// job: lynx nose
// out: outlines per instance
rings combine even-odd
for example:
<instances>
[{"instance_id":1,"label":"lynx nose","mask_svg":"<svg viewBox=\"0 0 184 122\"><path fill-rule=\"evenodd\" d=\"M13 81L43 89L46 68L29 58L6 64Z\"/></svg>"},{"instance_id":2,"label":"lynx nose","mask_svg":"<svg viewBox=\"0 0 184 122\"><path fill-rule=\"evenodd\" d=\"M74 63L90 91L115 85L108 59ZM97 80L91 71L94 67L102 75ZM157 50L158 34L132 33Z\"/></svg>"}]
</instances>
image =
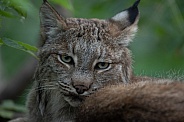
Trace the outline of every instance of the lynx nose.
<instances>
[{"instance_id":1,"label":"lynx nose","mask_svg":"<svg viewBox=\"0 0 184 122\"><path fill-rule=\"evenodd\" d=\"M73 87L75 88L77 93L79 94L83 94L84 92L88 90L88 88L86 86L82 85L77 85Z\"/></svg>"}]
</instances>

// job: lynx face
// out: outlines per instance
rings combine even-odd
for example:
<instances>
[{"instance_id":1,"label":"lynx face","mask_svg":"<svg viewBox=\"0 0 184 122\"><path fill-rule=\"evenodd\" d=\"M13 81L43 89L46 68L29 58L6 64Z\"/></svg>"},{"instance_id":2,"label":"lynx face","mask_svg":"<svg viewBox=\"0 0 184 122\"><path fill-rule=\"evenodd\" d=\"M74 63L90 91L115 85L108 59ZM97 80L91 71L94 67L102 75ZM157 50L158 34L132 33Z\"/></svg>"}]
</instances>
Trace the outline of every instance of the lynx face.
<instances>
[{"instance_id":1,"label":"lynx face","mask_svg":"<svg viewBox=\"0 0 184 122\"><path fill-rule=\"evenodd\" d=\"M93 93L98 89L108 84L113 84L121 82L124 83L128 83L130 79L132 74L131 67L131 56L129 51L127 47L137 29L138 15L137 2L131 7L122 12L107 20L91 19L63 18L46 2L42 6L40 11L41 25L41 34L43 41L42 47L40 49L39 55L40 59L39 66L35 76L35 80L38 87L43 88L41 93L39 93L38 99L42 98L42 102L45 97L49 97L48 99L52 101L51 103L56 103L56 101L63 101L63 100L71 106L76 107L80 104L85 97ZM43 107L40 107L42 110L43 112Z\"/></svg>"},{"instance_id":2,"label":"lynx face","mask_svg":"<svg viewBox=\"0 0 184 122\"><path fill-rule=\"evenodd\" d=\"M40 10L41 28L41 35L43 42L40 48L38 56L40 58L38 67L34 79L35 83L29 95L28 103L29 117L30 122L51 122L71 121L75 120L76 109L86 97L92 94L97 90L108 84L125 83L129 83L132 76L131 61L131 57L129 49L127 48L135 32L136 32L139 12L137 6L140 0L137 0L133 6L127 9L111 18L106 20L94 19L63 18L50 6L46 0L44 2Z\"/></svg>"}]
</instances>

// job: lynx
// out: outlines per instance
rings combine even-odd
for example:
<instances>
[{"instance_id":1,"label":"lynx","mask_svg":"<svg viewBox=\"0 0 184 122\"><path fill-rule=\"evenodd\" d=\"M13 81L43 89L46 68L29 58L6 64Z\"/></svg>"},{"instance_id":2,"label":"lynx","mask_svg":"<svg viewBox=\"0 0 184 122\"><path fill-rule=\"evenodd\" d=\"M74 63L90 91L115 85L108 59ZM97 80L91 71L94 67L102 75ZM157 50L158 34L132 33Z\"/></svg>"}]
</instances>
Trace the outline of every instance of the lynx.
<instances>
[{"instance_id":1,"label":"lynx","mask_svg":"<svg viewBox=\"0 0 184 122\"><path fill-rule=\"evenodd\" d=\"M43 43L39 51L39 65L35 74L34 81L35 79L34 85L31 91L28 99L29 121L32 122L54 122L73 121L78 107L83 101L87 97L105 85L119 83L129 83L132 77L131 54L127 47L131 41L137 29L137 25L139 14L137 6L139 2L138 1L131 7L118 14L111 18L106 20L94 19L66 18L64 18L57 13L53 7L45 0L40 10L41 28L41 34L43 41Z\"/></svg>"},{"instance_id":2,"label":"lynx","mask_svg":"<svg viewBox=\"0 0 184 122\"><path fill-rule=\"evenodd\" d=\"M152 81L152 78L142 77L135 77L132 72L132 63L131 52L128 47L134 36L137 30L137 25L139 18L138 3L139 5L140 0L138 0L129 8L117 14L111 18L105 20L103 19L93 19L71 18L65 18L59 15L55 9L45 0L44 1L40 10L41 30L42 44L39 50L38 56L40 60L34 77L34 84L29 94L27 105L28 109L28 118L24 121L33 122L55 122L76 121L80 115L76 114L80 111L80 107L87 97L97 99L91 94L94 94L104 87L111 85L129 84L135 82ZM103 96L102 92L99 92L98 96ZM83 107L81 112L85 111L85 107ZM84 105L88 103L87 99ZM89 116L85 112L84 115ZM139 89L136 94L139 94ZM125 88L129 89L127 85ZM111 92L114 88L113 86ZM114 94L112 93L108 95Z\"/></svg>"}]
</instances>

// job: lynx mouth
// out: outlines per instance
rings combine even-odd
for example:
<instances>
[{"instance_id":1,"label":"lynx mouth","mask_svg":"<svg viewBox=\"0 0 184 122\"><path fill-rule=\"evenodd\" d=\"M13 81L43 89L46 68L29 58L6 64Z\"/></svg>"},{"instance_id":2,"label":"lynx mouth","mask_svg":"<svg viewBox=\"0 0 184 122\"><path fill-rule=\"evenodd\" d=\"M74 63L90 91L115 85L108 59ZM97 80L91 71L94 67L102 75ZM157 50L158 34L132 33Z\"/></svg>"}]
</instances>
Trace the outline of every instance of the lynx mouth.
<instances>
[{"instance_id":1,"label":"lynx mouth","mask_svg":"<svg viewBox=\"0 0 184 122\"><path fill-rule=\"evenodd\" d=\"M84 101L84 97L75 95L64 95L65 97L69 97L74 100L80 101Z\"/></svg>"},{"instance_id":2,"label":"lynx mouth","mask_svg":"<svg viewBox=\"0 0 184 122\"><path fill-rule=\"evenodd\" d=\"M77 95L64 95L65 102L66 100L71 106L76 107L77 107L84 101L85 97Z\"/></svg>"}]
</instances>

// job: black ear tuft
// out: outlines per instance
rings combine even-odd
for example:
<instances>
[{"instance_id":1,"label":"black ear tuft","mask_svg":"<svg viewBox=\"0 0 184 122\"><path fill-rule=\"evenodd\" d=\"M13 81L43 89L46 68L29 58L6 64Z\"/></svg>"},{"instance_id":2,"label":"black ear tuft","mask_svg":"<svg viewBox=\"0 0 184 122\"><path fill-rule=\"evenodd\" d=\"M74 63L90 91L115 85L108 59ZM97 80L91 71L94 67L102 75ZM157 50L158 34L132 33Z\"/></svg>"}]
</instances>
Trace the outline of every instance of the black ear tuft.
<instances>
[{"instance_id":1,"label":"black ear tuft","mask_svg":"<svg viewBox=\"0 0 184 122\"><path fill-rule=\"evenodd\" d=\"M122 25L121 28L123 28L123 29L130 26L134 24L134 23L137 24L139 18L139 14L138 5L140 2L140 0L137 0L132 6L127 9L126 9L123 11L117 14L113 17L112 16L111 20L118 22Z\"/></svg>"},{"instance_id":2,"label":"black ear tuft","mask_svg":"<svg viewBox=\"0 0 184 122\"><path fill-rule=\"evenodd\" d=\"M129 14L129 22L133 24L135 21L139 13L138 6L138 5L140 2L140 0L137 0L133 5L132 7L131 5L131 7L127 9Z\"/></svg>"},{"instance_id":3,"label":"black ear tuft","mask_svg":"<svg viewBox=\"0 0 184 122\"><path fill-rule=\"evenodd\" d=\"M48 0L43 0L43 3L46 3L47 1Z\"/></svg>"},{"instance_id":4,"label":"black ear tuft","mask_svg":"<svg viewBox=\"0 0 184 122\"><path fill-rule=\"evenodd\" d=\"M140 0L137 0L133 5L132 7L137 7L140 2Z\"/></svg>"},{"instance_id":5,"label":"black ear tuft","mask_svg":"<svg viewBox=\"0 0 184 122\"><path fill-rule=\"evenodd\" d=\"M137 0L132 6L117 14L113 17L110 20L111 24L116 25L116 28L117 26L120 32L119 37L121 36L121 40L119 40L118 44L124 45L125 46L129 45L129 42L131 42L133 37L135 34L137 30L137 25L139 18L139 14L138 5L140 1L141 0Z\"/></svg>"}]
</instances>

